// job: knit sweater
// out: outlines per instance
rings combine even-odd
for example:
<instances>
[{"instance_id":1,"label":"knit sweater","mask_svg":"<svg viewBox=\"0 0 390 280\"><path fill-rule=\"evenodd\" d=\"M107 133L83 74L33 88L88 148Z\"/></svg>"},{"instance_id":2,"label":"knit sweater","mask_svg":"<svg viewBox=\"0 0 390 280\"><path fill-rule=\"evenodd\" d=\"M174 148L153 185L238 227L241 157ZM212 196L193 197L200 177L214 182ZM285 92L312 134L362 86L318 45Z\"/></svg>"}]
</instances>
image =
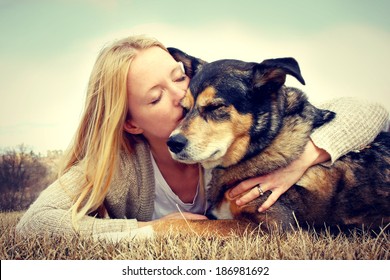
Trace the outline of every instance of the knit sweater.
<instances>
[{"instance_id":1,"label":"knit sweater","mask_svg":"<svg viewBox=\"0 0 390 280\"><path fill-rule=\"evenodd\" d=\"M102 219L90 216L83 217L79 222L78 234L82 236L91 236L98 239L118 240L124 237L133 237L146 229L142 228L138 229L138 221L151 221L154 209L155 185L149 147L146 143L141 142L135 145L135 150L130 154L123 151L120 155L120 162L119 167L110 185L108 193L105 199L105 205L110 217L109 219ZM378 104L369 104L350 98L342 98L328 102L317 107L337 112L333 121L319 128L312 133L311 138L316 146L326 150L331 156L330 164L349 151L360 149L372 141L380 131L384 129L388 121L388 112ZM76 233L72 225L71 218L72 195L81 184L85 177L80 167L75 166L45 189L25 213L17 225L16 232L25 235L34 235L48 233L59 235L67 235Z\"/></svg>"}]
</instances>

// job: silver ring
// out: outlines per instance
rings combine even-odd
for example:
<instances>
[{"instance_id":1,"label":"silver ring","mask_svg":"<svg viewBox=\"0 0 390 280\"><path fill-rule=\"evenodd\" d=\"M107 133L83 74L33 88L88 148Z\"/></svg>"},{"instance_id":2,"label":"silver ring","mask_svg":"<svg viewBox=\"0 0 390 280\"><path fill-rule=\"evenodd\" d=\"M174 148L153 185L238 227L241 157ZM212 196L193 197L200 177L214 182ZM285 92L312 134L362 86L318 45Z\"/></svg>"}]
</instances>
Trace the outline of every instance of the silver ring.
<instances>
[{"instance_id":1,"label":"silver ring","mask_svg":"<svg viewBox=\"0 0 390 280\"><path fill-rule=\"evenodd\" d=\"M261 187L261 184L258 184L256 187L258 191L260 196L264 195L264 192Z\"/></svg>"}]
</instances>

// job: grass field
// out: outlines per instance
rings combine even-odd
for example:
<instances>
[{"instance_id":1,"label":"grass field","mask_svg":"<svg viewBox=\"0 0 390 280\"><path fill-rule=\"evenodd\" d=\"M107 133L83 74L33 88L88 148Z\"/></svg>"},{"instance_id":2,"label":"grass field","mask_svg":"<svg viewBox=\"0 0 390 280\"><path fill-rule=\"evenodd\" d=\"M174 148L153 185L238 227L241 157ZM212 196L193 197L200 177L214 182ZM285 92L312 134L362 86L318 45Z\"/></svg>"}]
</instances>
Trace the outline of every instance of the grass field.
<instances>
[{"instance_id":1,"label":"grass field","mask_svg":"<svg viewBox=\"0 0 390 280\"><path fill-rule=\"evenodd\" d=\"M23 212L2 212L0 216L0 242L1 246L0 259L7 260L31 259L36 260L100 260L104 259L115 260L224 260L252 260L256 259L275 260L389 260L390 256L389 234L384 232L374 234L360 230L355 231L349 234L340 233L335 235L326 230L322 232L298 230L289 233L257 234L249 234L243 237L233 236L225 238L211 236L207 237L187 236L171 233L149 240L113 243L92 241L92 239L78 238L62 238L46 236L33 236L25 238L15 235L14 228Z\"/></svg>"}]
</instances>

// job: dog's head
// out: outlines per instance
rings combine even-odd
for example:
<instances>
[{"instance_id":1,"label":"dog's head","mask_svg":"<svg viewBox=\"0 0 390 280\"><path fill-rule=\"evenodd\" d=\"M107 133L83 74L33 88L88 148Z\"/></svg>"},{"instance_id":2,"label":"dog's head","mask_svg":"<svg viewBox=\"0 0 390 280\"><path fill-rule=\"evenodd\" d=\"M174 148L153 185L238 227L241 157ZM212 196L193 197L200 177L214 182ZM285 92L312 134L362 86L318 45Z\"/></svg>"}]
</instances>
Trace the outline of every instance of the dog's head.
<instances>
[{"instance_id":1,"label":"dog's head","mask_svg":"<svg viewBox=\"0 0 390 280\"><path fill-rule=\"evenodd\" d=\"M185 70L191 81L187 92L181 103L187 112L185 117L178 128L173 131L168 141L168 145L173 158L179 161L187 163L195 163L199 162L206 168L212 168L217 166L226 167L239 162L251 149L251 143L256 139L264 148L276 134L281 121L281 117L275 117L274 111L280 114L280 102L276 102L279 91L284 84L287 74L292 75L303 84L305 83L300 71L298 64L293 58L286 58L265 60L260 63L249 63L237 60L220 60L209 63L188 55L177 49L169 48L171 55L178 61L183 63Z\"/></svg>"}]
</instances>

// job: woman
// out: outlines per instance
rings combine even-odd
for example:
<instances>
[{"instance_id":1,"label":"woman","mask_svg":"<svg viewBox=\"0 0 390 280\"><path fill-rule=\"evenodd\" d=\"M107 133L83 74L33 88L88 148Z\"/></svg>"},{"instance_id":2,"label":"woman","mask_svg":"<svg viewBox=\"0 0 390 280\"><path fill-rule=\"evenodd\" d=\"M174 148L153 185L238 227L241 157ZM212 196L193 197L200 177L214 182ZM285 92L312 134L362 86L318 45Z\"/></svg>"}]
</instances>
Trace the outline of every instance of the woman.
<instances>
[{"instance_id":1,"label":"woman","mask_svg":"<svg viewBox=\"0 0 390 280\"><path fill-rule=\"evenodd\" d=\"M90 77L84 113L73 143L68 151L64 168L59 179L47 188L30 207L17 225L17 232L24 234L39 234L49 232L57 235L76 233L87 236L111 238L116 233L122 236L132 236L145 226L161 219L185 218L190 219L205 219L206 204L203 189L203 175L198 165L187 165L174 161L169 154L166 142L170 134L184 116L180 103L190 83L180 64L175 61L160 42L150 38L135 36L120 40L103 49L98 57ZM230 191L232 197L242 192L252 189L236 203L243 204L259 196L259 191L255 186L260 183L263 191L271 190L272 194L258 211L264 211L274 203L276 199L300 178L307 168L315 164L334 161L343 154L367 144L378 134L387 121L387 112L379 106L362 104L350 99L345 99L328 103L327 108L337 113L336 119L313 133L312 139L302 156L287 167L271 174L246 180ZM99 219L108 215L112 219Z\"/></svg>"}]
</instances>

